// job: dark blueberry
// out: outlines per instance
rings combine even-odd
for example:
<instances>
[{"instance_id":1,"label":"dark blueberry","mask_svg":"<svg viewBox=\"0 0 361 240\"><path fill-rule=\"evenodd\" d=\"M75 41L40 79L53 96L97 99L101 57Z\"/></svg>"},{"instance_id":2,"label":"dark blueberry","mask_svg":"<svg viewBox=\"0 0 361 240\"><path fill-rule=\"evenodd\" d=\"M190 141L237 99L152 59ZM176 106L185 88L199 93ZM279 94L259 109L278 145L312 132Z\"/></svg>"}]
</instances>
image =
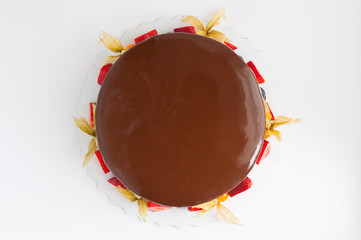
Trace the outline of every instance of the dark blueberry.
<instances>
[{"instance_id":1,"label":"dark blueberry","mask_svg":"<svg viewBox=\"0 0 361 240\"><path fill-rule=\"evenodd\" d=\"M266 100L266 95L265 90L261 87L260 86L260 90L263 98Z\"/></svg>"}]
</instances>

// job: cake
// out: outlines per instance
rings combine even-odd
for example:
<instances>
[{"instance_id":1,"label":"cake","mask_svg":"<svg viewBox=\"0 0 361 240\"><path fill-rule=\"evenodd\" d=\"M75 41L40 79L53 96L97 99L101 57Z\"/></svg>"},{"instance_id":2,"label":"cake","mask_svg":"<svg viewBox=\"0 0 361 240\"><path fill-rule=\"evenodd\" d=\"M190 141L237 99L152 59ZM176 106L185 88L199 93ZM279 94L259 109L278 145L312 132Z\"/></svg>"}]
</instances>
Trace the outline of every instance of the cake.
<instances>
[{"instance_id":1,"label":"cake","mask_svg":"<svg viewBox=\"0 0 361 240\"><path fill-rule=\"evenodd\" d=\"M126 51L116 62L107 75L98 96L96 112L96 127L99 148L105 162L114 175L130 190L140 196L159 204L170 206L192 206L210 201L228 192L240 183L247 175L254 164L263 143L265 131L265 113L262 99L255 76L239 56L227 46L207 37L186 33L170 33L152 37Z\"/></svg>"},{"instance_id":2,"label":"cake","mask_svg":"<svg viewBox=\"0 0 361 240\"><path fill-rule=\"evenodd\" d=\"M74 118L77 125L85 132L93 137L84 161L83 166L96 154L105 175L111 171L115 177L108 179L126 199L138 202L140 215L145 219L148 210L153 211L164 210L171 207L188 207L188 211L199 211L199 216L216 206L218 216L224 221L239 224L238 219L220 203L251 187L252 182L247 176L253 166L267 156L270 144L266 139L272 135L280 139L280 134L275 128L298 120L281 116L276 119L268 106L264 90L258 86L265 81L252 61L245 63L242 58L233 51L237 48L221 33L212 29L224 14L223 8L214 17L205 28L195 17L188 16L183 20L193 25L174 29L174 33L158 34L155 29L135 39L135 44L130 44L125 49L118 39L103 32L101 40L107 48L121 54L108 57L99 74L98 83L102 85L96 103L90 103L90 123L84 118Z\"/></svg>"}]
</instances>

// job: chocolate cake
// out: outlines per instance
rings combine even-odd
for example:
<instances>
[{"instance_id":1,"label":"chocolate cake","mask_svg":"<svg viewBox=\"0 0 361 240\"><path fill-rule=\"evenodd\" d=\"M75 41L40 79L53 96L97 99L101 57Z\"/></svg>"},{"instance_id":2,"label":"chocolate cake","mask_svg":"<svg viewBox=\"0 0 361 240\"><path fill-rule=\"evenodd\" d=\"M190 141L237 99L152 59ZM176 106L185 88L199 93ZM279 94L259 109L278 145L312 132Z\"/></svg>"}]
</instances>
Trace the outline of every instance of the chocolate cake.
<instances>
[{"instance_id":1,"label":"chocolate cake","mask_svg":"<svg viewBox=\"0 0 361 240\"><path fill-rule=\"evenodd\" d=\"M192 206L213 200L237 186L247 175L252 168L259 153L265 136L265 109L255 76L240 57L225 45L207 37L185 33L171 33L152 37L127 50L114 64L107 75L98 95L96 114L96 133L100 151L106 164L114 175L132 192L155 203L170 206Z\"/></svg>"}]
</instances>

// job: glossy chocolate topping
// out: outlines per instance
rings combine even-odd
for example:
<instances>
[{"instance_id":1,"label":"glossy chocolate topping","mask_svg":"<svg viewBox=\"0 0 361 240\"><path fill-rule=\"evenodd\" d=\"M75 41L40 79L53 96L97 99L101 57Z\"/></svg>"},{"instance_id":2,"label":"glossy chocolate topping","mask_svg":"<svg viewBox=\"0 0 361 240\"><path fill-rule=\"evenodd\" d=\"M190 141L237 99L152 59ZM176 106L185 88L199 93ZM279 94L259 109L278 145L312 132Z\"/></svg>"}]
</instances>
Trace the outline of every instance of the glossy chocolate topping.
<instances>
[{"instance_id":1,"label":"glossy chocolate topping","mask_svg":"<svg viewBox=\"0 0 361 240\"><path fill-rule=\"evenodd\" d=\"M101 88L98 98L96 112L96 130L100 150L107 165L117 178L130 190L147 199L160 204L172 206L192 206L212 200L227 192L239 184L246 176L252 168L264 138L265 126L265 116L263 103L255 77L245 63L228 47L212 39L197 35L182 33L172 33L153 37L135 46L123 54L110 70Z\"/></svg>"}]
</instances>

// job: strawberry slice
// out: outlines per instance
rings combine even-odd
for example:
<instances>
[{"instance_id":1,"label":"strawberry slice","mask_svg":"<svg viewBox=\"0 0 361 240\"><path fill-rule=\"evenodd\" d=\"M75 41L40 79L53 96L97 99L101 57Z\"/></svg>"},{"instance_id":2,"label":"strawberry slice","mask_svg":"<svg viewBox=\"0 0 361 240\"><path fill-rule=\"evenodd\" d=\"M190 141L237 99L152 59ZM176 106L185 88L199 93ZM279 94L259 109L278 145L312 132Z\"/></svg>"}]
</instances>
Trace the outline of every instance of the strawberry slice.
<instances>
[{"instance_id":1,"label":"strawberry slice","mask_svg":"<svg viewBox=\"0 0 361 240\"><path fill-rule=\"evenodd\" d=\"M128 189L115 177L113 177L109 179L108 178L108 182L112 184L113 186L117 187L119 186L125 189Z\"/></svg>"},{"instance_id":2,"label":"strawberry slice","mask_svg":"<svg viewBox=\"0 0 361 240\"><path fill-rule=\"evenodd\" d=\"M94 128L94 116L95 110L94 112L96 104L97 103L92 102L90 104L89 102L90 112L89 111L90 116L89 125Z\"/></svg>"},{"instance_id":3,"label":"strawberry slice","mask_svg":"<svg viewBox=\"0 0 361 240\"><path fill-rule=\"evenodd\" d=\"M273 112L271 110L271 108L270 108L268 103L266 102L269 109L269 111L271 115L271 121L274 121L275 119Z\"/></svg>"},{"instance_id":4,"label":"strawberry slice","mask_svg":"<svg viewBox=\"0 0 361 240\"><path fill-rule=\"evenodd\" d=\"M264 141L263 146L256 162L257 165L259 165L262 160L266 158L270 151L270 145L269 141L265 140Z\"/></svg>"},{"instance_id":5,"label":"strawberry slice","mask_svg":"<svg viewBox=\"0 0 361 240\"><path fill-rule=\"evenodd\" d=\"M232 197L240 193L245 191L250 188L253 184L250 178L248 177L246 177L240 184L230 191L228 193L229 196Z\"/></svg>"},{"instance_id":6,"label":"strawberry slice","mask_svg":"<svg viewBox=\"0 0 361 240\"><path fill-rule=\"evenodd\" d=\"M195 34L195 27L193 26L188 26L184 27L176 28L175 27L174 32L182 32Z\"/></svg>"},{"instance_id":7,"label":"strawberry slice","mask_svg":"<svg viewBox=\"0 0 361 240\"><path fill-rule=\"evenodd\" d=\"M263 78L252 61L249 61L247 64L251 70L252 70L256 77L258 83L260 84L265 82Z\"/></svg>"},{"instance_id":8,"label":"strawberry slice","mask_svg":"<svg viewBox=\"0 0 361 240\"><path fill-rule=\"evenodd\" d=\"M237 47L229 42L224 42L225 44L226 45L232 49L232 50L236 50L237 48Z\"/></svg>"},{"instance_id":9,"label":"strawberry slice","mask_svg":"<svg viewBox=\"0 0 361 240\"><path fill-rule=\"evenodd\" d=\"M99 85L102 85L106 76L108 73L110 69L113 65L112 63L109 63L105 65L101 68L98 78L98 81L97 81Z\"/></svg>"},{"instance_id":10,"label":"strawberry slice","mask_svg":"<svg viewBox=\"0 0 361 240\"><path fill-rule=\"evenodd\" d=\"M136 44L137 44L153 36L158 35L157 30L155 29L152 30L134 39L135 43Z\"/></svg>"},{"instance_id":11,"label":"strawberry slice","mask_svg":"<svg viewBox=\"0 0 361 240\"><path fill-rule=\"evenodd\" d=\"M204 210L202 208L192 207L188 207L188 210L191 211L199 211Z\"/></svg>"},{"instance_id":12,"label":"strawberry slice","mask_svg":"<svg viewBox=\"0 0 361 240\"><path fill-rule=\"evenodd\" d=\"M172 208L173 207L161 205L150 201L148 200L147 204L148 206L148 210L152 212L162 211L163 210Z\"/></svg>"},{"instance_id":13,"label":"strawberry slice","mask_svg":"<svg viewBox=\"0 0 361 240\"><path fill-rule=\"evenodd\" d=\"M105 174L106 174L110 171L106 165L99 150L98 149L95 153L95 155L96 155L101 166Z\"/></svg>"}]
</instances>

